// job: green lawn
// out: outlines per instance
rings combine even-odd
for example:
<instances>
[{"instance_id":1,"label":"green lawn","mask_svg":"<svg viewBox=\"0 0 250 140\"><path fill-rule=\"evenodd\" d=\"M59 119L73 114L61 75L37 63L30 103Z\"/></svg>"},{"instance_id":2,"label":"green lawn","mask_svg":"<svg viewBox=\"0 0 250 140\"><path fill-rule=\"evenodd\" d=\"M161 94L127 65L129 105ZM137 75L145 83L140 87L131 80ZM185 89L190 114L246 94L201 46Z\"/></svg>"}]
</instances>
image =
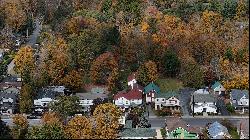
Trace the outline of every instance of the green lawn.
<instances>
[{"instance_id":1,"label":"green lawn","mask_svg":"<svg viewBox=\"0 0 250 140\"><path fill-rule=\"evenodd\" d=\"M240 139L240 137L237 132L237 129L235 128L231 129L229 129L229 133L232 137L232 139Z\"/></svg>"},{"instance_id":2,"label":"green lawn","mask_svg":"<svg viewBox=\"0 0 250 140\"><path fill-rule=\"evenodd\" d=\"M178 89L182 88L182 82L177 79L165 78L167 79L158 79L156 82L156 84L160 87L161 91L162 92L166 92L172 90L180 90Z\"/></svg>"}]
</instances>

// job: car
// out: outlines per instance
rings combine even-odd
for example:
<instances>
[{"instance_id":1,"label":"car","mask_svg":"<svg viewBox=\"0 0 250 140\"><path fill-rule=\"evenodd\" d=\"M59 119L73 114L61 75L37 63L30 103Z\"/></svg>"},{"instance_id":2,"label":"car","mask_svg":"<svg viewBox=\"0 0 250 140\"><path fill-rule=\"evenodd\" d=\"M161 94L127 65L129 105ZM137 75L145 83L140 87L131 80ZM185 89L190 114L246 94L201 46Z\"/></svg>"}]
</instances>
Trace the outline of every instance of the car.
<instances>
[{"instance_id":1,"label":"car","mask_svg":"<svg viewBox=\"0 0 250 140\"><path fill-rule=\"evenodd\" d=\"M30 115L26 117L28 118L26 119L36 119L38 117L34 115Z\"/></svg>"},{"instance_id":2,"label":"car","mask_svg":"<svg viewBox=\"0 0 250 140\"><path fill-rule=\"evenodd\" d=\"M17 41L16 39L16 43L15 46L20 46L21 45L21 41L18 39Z\"/></svg>"}]
</instances>

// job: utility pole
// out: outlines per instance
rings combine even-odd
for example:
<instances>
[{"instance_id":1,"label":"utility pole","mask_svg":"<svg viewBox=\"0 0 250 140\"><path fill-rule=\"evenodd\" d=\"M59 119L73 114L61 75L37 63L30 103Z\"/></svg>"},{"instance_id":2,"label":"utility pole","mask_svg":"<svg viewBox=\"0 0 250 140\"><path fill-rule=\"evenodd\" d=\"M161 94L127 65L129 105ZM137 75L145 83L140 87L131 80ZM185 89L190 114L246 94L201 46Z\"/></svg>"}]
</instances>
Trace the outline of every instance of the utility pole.
<instances>
[{"instance_id":1,"label":"utility pole","mask_svg":"<svg viewBox=\"0 0 250 140\"><path fill-rule=\"evenodd\" d=\"M194 98L194 94L192 96L193 100L192 103L193 105L193 109L192 112L194 118L194 107L195 103Z\"/></svg>"}]
</instances>

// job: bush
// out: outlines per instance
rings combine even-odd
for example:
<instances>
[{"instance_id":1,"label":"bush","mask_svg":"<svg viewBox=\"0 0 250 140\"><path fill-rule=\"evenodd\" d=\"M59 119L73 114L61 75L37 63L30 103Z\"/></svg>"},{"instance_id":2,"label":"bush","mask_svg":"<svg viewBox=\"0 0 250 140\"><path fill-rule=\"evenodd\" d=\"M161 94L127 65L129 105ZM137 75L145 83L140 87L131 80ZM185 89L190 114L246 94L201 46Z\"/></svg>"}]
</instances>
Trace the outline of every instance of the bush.
<instances>
[{"instance_id":1,"label":"bush","mask_svg":"<svg viewBox=\"0 0 250 140\"><path fill-rule=\"evenodd\" d=\"M162 128L160 129L162 137L165 138L166 136L166 129L164 128Z\"/></svg>"},{"instance_id":2,"label":"bush","mask_svg":"<svg viewBox=\"0 0 250 140\"><path fill-rule=\"evenodd\" d=\"M226 106L227 110L231 113L234 113L235 111L234 107L229 103L230 104L226 104Z\"/></svg>"}]
</instances>

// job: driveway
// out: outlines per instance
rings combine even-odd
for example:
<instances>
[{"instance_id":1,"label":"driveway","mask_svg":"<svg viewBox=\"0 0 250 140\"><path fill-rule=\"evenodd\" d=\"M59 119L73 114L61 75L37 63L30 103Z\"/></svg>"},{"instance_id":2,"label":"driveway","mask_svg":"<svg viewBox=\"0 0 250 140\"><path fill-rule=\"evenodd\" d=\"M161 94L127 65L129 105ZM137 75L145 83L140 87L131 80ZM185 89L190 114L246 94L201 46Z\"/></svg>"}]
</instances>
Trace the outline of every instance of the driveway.
<instances>
[{"instance_id":1,"label":"driveway","mask_svg":"<svg viewBox=\"0 0 250 140\"><path fill-rule=\"evenodd\" d=\"M216 107L217 105L218 110L221 114L223 116L229 116L230 114L227 109L223 99L219 98L217 98Z\"/></svg>"},{"instance_id":2,"label":"driveway","mask_svg":"<svg viewBox=\"0 0 250 140\"><path fill-rule=\"evenodd\" d=\"M190 116L191 114L190 104L191 98L191 94L196 90L189 88L183 88L185 89L181 89L180 92L180 103L183 115L184 116Z\"/></svg>"}]
</instances>

